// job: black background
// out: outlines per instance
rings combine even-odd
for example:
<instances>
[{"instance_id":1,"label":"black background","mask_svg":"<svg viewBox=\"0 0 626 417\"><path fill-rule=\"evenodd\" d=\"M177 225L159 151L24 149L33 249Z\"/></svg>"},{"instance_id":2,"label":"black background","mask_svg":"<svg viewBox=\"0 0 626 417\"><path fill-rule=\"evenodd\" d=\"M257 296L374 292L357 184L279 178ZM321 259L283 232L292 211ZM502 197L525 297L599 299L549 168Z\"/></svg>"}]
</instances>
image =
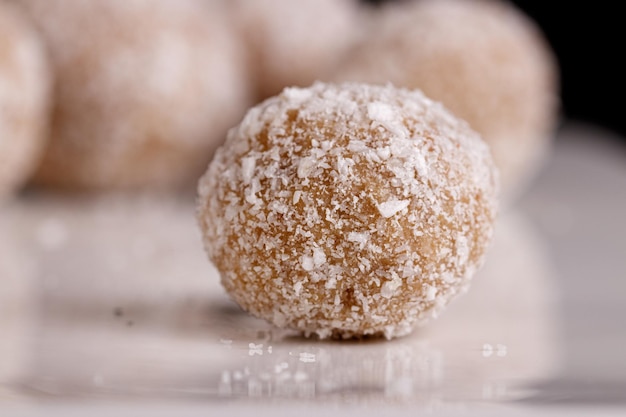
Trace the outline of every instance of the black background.
<instances>
[{"instance_id":1,"label":"black background","mask_svg":"<svg viewBox=\"0 0 626 417\"><path fill-rule=\"evenodd\" d=\"M515 0L515 4L539 24L558 57L561 73L561 95L566 117L597 124L621 134L626 142L626 118L624 114L626 98L625 80L626 68L624 61L626 57L626 26L624 22L625 16L618 8L622 2L617 1L571 2L560 2L560 8L552 1L533 1Z\"/></svg>"},{"instance_id":2,"label":"black background","mask_svg":"<svg viewBox=\"0 0 626 417\"><path fill-rule=\"evenodd\" d=\"M595 124L620 134L626 143L626 91L624 77L626 77L626 21L626 15L622 14L618 9L622 3L618 1L594 1L592 2L511 0L514 4L539 25L556 55L560 68L563 115L567 118ZM381 3L385 0L362 0L373 4Z\"/></svg>"}]
</instances>

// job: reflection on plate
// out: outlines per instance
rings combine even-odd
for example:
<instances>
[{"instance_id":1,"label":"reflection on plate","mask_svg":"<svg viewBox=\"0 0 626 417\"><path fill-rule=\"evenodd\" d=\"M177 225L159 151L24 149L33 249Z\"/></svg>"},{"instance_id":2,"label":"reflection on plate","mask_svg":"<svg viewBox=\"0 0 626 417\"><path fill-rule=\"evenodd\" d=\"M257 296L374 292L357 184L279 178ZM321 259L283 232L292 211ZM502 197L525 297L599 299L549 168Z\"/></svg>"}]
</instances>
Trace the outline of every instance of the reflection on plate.
<instances>
[{"instance_id":1,"label":"reflection on plate","mask_svg":"<svg viewBox=\"0 0 626 417\"><path fill-rule=\"evenodd\" d=\"M19 243L13 239L14 235L10 228L10 224L5 217L4 211L0 208L0 401L5 397L14 397L15 393L11 393L5 388L6 384L19 379L24 371L28 357L24 348L32 342L33 319L35 314L36 306L34 302L35 293L34 282L34 273L23 251L18 248Z\"/></svg>"},{"instance_id":2,"label":"reflection on plate","mask_svg":"<svg viewBox=\"0 0 626 417\"><path fill-rule=\"evenodd\" d=\"M305 339L290 331L279 330L240 311L222 292L217 274L202 251L191 202L156 196L87 198L32 196L19 202L9 214L15 239L25 242L24 256L37 260L36 288L28 290L37 303L35 340L17 339L28 361L21 361L20 380L13 387L28 396L82 397L217 398L322 398L341 401L391 401L416 403L431 408L471 401L511 400L523 395L528 382L549 377L555 354L553 270L543 253L542 243L519 212L502 215L488 262L468 293L457 299L439 319L407 337L391 341L377 339L339 342Z\"/></svg>"}]
</instances>

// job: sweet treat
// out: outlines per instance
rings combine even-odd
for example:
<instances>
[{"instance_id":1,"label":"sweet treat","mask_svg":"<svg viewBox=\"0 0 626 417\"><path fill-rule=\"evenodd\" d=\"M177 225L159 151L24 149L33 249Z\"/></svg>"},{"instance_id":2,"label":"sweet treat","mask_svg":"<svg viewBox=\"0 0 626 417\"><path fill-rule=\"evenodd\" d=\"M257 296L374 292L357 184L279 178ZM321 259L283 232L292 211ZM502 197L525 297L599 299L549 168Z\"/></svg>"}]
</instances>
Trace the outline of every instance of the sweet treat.
<instances>
[{"instance_id":1,"label":"sweet treat","mask_svg":"<svg viewBox=\"0 0 626 417\"><path fill-rule=\"evenodd\" d=\"M401 336L440 313L450 300L467 288L474 273L480 267L489 244L497 209L497 172L487 145L466 123L418 91L356 83L334 84L316 83L310 88L289 88L251 109L239 126L233 128L199 183L198 216L207 254L220 273L224 289L244 309L279 326L325 337Z\"/></svg>"},{"instance_id":2,"label":"sweet treat","mask_svg":"<svg viewBox=\"0 0 626 417\"><path fill-rule=\"evenodd\" d=\"M45 129L47 120L50 79L44 49L36 31L19 10L8 3L0 2L0 198L9 194L21 186L33 172L43 150L45 141Z\"/></svg>"},{"instance_id":3,"label":"sweet treat","mask_svg":"<svg viewBox=\"0 0 626 417\"><path fill-rule=\"evenodd\" d=\"M465 119L489 144L500 172L504 195L509 198L520 192L539 166L549 147L559 117L558 84L558 70L555 58L541 31L529 18L507 1L479 0L422 0L390 4L382 10L368 38L360 43L346 58L335 77L335 81L357 81L375 83L392 83L397 86L421 89L428 97L441 102L459 117Z\"/></svg>"},{"instance_id":4,"label":"sweet treat","mask_svg":"<svg viewBox=\"0 0 626 417\"><path fill-rule=\"evenodd\" d=\"M253 70L251 76L256 82L258 98L265 98L278 93L286 86L307 86L316 80L328 75L351 45L357 29L357 3L353 0L234 0L226 2L230 5L235 26L239 29L248 47L250 61L248 66Z\"/></svg>"},{"instance_id":5,"label":"sweet treat","mask_svg":"<svg viewBox=\"0 0 626 417\"><path fill-rule=\"evenodd\" d=\"M214 150L224 140L227 129L238 121L249 104L242 48L225 22L225 12L217 4L198 0L84 0L68 3L62 0L19 0L32 17L46 40L56 77L53 117L50 144L36 177L38 184L61 187L101 189L129 187L138 188L174 187L193 183L206 168Z\"/></svg>"}]
</instances>

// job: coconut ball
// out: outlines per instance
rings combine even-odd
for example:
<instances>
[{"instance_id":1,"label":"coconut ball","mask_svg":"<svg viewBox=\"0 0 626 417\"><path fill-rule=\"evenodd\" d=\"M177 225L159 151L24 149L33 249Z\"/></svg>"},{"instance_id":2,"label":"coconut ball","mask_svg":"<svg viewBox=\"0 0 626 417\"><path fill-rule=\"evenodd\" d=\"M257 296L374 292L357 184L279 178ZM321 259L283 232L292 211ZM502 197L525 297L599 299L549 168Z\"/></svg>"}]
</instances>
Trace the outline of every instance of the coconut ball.
<instances>
[{"instance_id":1,"label":"coconut ball","mask_svg":"<svg viewBox=\"0 0 626 417\"><path fill-rule=\"evenodd\" d=\"M334 84L316 83L310 88L289 88L251 109L239 126L233 128L199 183L198 216L207 254L220 273L223 287L243 309L280 327L288 327L321 337L345 338L368 335L391 337L406 335L416 326L436 316L454 297L465 290L482 263L491 239L498 202L497 172L487 145L467 124L417 90L354 83Z\"/></svg>"},{"instance_id":2,"label":"coconut ball","mask_svg":"<svg viewBox=\"0 0 626 417\"><path fill-rule=\"evenodd\" d=\"M242 46L224 22L225 12L215 3L191 0L83 0L70 2L59 0L20 0L37 24L47 43L56 76L56 86L50 145L36 176L36 182L44 185L73 188L173 187L193 183L206 168L214 150L224 140L227 129L238 122L248 104Z\"/></svg>"},{"instance_id":3,"label":"coconut ball","mask_svg":"<svg viewBox=\"0 0 626 417\"><path fill-rule=\"evenodd\" d=\"M338 63L341 57L352 44L356 35L358 16L356 0L234 0L229 2L235 26L239 29L248 46L251 74L256 84L258 97L265 98L278 93L286 86L307 86L316 80L329 75Z\"/></svg>"},{"instance_id":4,"label":"coconut ball","mask_svg":"<svg viewBox=\"0 0 626 417\"><path fill-rule=\"evenodd\" d=\"M43 150L45 139L45 130L48 112L48 101L50 80L44 48L36 32L20 11L8 3L0 2L0 198L19 188L33 172Z\"/></svg>"},{"instance_id":5,"label":"coconut ball","mask_svg":"<svg viewBox=\"0 0 626 417\"><path fill-rule=\"evenodd\" d=\"M421 0L388 5L379 15L369 37L358 45L340 66L335 79L379 83L391 82L398 86L420 89L431 98L440 101L459 117L465 119L490 145L496 163L500 171L503 190L508 197L517 194L538 168L547 152L559 117L558 82L558 67L553 53L536 24L510 2L487 0Z\"/></svg>"}]
</instances>

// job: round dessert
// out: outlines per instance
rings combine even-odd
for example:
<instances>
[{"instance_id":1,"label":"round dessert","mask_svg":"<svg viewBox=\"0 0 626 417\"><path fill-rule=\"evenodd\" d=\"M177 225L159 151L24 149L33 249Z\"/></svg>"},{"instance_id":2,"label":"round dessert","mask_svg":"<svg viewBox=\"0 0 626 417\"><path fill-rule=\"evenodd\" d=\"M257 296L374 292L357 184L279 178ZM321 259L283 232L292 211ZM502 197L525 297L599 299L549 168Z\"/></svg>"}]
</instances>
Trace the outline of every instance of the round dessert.
<instances>
[{"instance_id":1,"label":"round dessert","mask_svg":"<svg viewBox=\"0 0 626 417\"><path fill-rule=\"evenodd\" d=\"M335 68L341 57L351 45L357 30L357 2L353 0L234 0L229 2L235 25L240 31L248 47L250 60L249 67L253 69L252 76L256 83L258 97L265 98L278 93L286 86L307 86L316 80L329 75L330 71Z\"/></svg>"},{"instance_id":2,"label":"round dessert","mask_svg":"<svg viewBox=\"0 0 626 417\"><path fill-rule=\"evenodd\" d=\"M537 170L548 150L559 118L558 79L558 67L553 53L536 24L509 2L482 0L421 0L412 2L392 4L382 10L367 39L359 43L340 66L334 80L379 83L390 82L397 86L420 89L428 96L442 103L459 117L465 119L489 144L500 172L503 191L507 199L519 193Z\"/></svg>"},{"instance_id":3,"label":"round dessert","mask_svg":"<svg viewBox=\"0 0 626 417\"><path fill-rule=\"evenodd\" d=\"M41 31L49 49L56 79L50 144L35 179L38 184L70 188L147 188L174 187L193 184L206 168L214 150L225 138L227 129L239 121L249 104L242 46L223 21L227 13L217 5L200 0L96 0L72 2L70 8L65 0L20 0Z\"/></svg>"},{"instance_id":4,"label":"round dessert","mask_svg":"<svg viewBox=\"0 0 626 417\"><path fill-rule=\"evenodd\" d=\"M44 148L45 140L45 131L48 113L48 103L50 79L44 48L38 35L20 11L8 3L0 2L0 198L19 188L33 172Z\"/></svg>"},{"instance_id":5,"label":"round dessert","mask_svg":"<svg viewBox=\"0 0 626 417\"><path fill-rule=\"evenodd\" d=\"M220 273L223 287L242 308L281 327L288 327L321 337L347 338L369 335L391 338L409 333L415 326L437 315L453 297L465 290L482 262L491 239L497 208L497 172L487 145L467 124L418 91L355 83L335 84L316 83L310 88L289 88L251 109L239 126L233 128L199 183L198 218L208 256Z\"/></svg>"}]
</instances>

